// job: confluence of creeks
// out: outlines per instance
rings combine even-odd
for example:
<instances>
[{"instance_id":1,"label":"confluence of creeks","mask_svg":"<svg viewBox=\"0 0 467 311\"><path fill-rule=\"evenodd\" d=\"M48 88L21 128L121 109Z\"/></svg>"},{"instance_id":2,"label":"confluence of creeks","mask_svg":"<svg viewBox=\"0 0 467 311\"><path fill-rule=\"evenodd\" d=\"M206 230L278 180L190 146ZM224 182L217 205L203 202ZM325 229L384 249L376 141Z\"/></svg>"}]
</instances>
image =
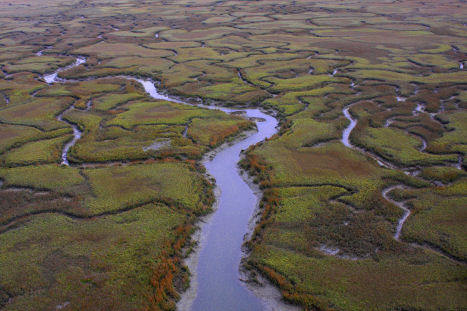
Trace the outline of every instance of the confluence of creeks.
<instances>
[{"instance_id":1,"label":"confluence of creeks","mask_svg":"<svg viewBox=\"0 0 467 311\"><path fill-rule=\"evenodd\" d=\"M207 217L201 225L199 245L187 261L195 264L188 264L193 276L190 289L184 294L178 305L179 310L225 311L232 310L238 311L273 310L299 310L299 308L281 302L281 293L260 276L259 280L263 283L261 287L246 284L241 279L240 267L242 258L245 254L242 248L245 238L250 230L254 214L258 206L261 192L241 174L238 164L243 150L274 135L277 131L278 122L276 118L257 108L229 108L199 104L194 106L205 108L221 110L227 113L243 111L245 117L255 121L257 126L257 132L252 131L231 143L223 145L210 153L203 161L209 175L216 179L216 211ZM151 98L190 105L195 105L158 92L154 81L128 76L113 76L113 78L123 78L139 82ZM58 116L58 120L66 122L73 127L74 137L64 148L62 154L63 164L68 165L67 155L69 150L81 137L82 133L76 125L63 119L63 115L75 107L72 105ZM76 81L58 78L58 73L85 63L86 58L78 57L75 63L42 77L49 84L59 82L63 83ZM90 108L89 102L86 108Z\"/></svg>"}]
</instances>

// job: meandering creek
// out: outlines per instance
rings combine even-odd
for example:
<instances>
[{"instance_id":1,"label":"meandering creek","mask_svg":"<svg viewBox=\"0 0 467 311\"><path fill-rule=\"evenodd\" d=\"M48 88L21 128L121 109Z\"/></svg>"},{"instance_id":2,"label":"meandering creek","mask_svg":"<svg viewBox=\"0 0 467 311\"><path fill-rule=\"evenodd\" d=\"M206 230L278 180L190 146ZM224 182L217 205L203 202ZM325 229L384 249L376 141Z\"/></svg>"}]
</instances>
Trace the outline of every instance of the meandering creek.
<instances>
[{"instance_id":1,"label":"meandering creek","mask_svg":"<svg viewBox=\"0 0 467 311\"><path fill-rule=\"evenodd\" d=\"M382 167L394 169L401 169L407 174L414 176L417 176L419 172L419 168L414 168L410 167L406 168L402 167L398 167L386 161L377 155L352 144L350 140L350 135L353 129L357 126L358 120L353 118L349 110L351 106L350 105L343 108L342 113L348 119L350 123L344 130L342 136L341 141L345 146L359 151L376 160L378 164ZM389 193L395 189L405 189L404 185L400 184L392 186L383 189L382 194L383 198L403 210L403 214L399 220L394 235L394 240L400 241L400 237L404 223L405 223L411 214L410 209L405 204L405 202L398 202L390 198ZM414 116L424 112L424 106L418 103L413 112ZM416 136L422 140L422 146L418 149L421 153L427 148L427 144L424 138L420 136ZM461 156L458 156L459 159L455 166L462 171L462 160ZM394 119L390 118L386 122L386 127L390 126ZM412 243L413 246L427 248L426 246L416 245ZM396 99L400 102L400 97ZM352 85L353 88L356 85Z\"/></svg>"},{"instance_id":2,"label":"meandering creek","mask_svg":"<svg viewBox=\"0 0 467 311\"><path fill-rule=\"evenodd\" d=\"M62 161L62 164L65 165L69 166L68 155L68 153L72 146L76 144L77 141L81 138L82 134L82 132L76 124L67 121L63 119L63 115L75 108L74 105L72 105L57 116L57 120L60 121L68 123L72 128L73 132L73 139L68 142L67 142L63 148L61 157Z\"/></svg>"},{"instance_id":3,"label":"meandering creek","mask_svg":"<svg viewBox=\"0 0 467 311\"><path fill-rule=\"evenodd\" d=\"M404 202L399 202L392 199L388 196L388 193L395 189L404 189L403 185L395 185L397 186L392 186L384 189L382 192L382 196L388 201L392 203L397 206L404 211L404 212L403 216L399 219L395 234L394 235L394 239L398 240L399 241L403 225L410 215L411 214L410 210L406 207Z\"/></svg>"},{"instance_id":4,"label":"meandering creek","mask_svg":"<svg viewBox=\"0 0 467 311\"><path fill-rule=\"evenodd\" d=\"M62 118L64 115L75 108L73 104L71 106L62 112L57 116L57 120L68 123L72 127L73 133L73 139L66 143L62 150L61 158L62 160L61 164L69 166L68 153L72 146L76 144L76 142L82 137L82 132L77 125L68 121ZM43 76L44 81L49 84L60 82L66 82L57 76L59 72L67 70L80 65L86 62L86 59L82 57L78 57L73 64L65 67L61 68L50 74ZM86 109L89 110L91 105L88 102ZM43 51L40 51L35 54L41 56Z\"/></svg>"},{"instance_id":5,"label":"meandering creek","mask_svg":"<svg viewBox=\"0 0 467 311\"><path fill-rule=\"evenodd\" d=\"M375 159L380 166L388 168L396 168L386 161L377 156L350 143L350 135L352 131L357 125L357 120L352 117L349 111L350 107L349 105L342 110L344 115L351 123L344 129L341 141L346 147L358 150L363 153ZM391 199L388 195L392 190L402 188L404 187L401 185L396 185L394 186L388 187L382 190L382 194L383 198L392 203L398 207L403 210L403 214L399 220L394 235L394 239L398 241L400 240L400 235L402 231L402 227L412 212L408 209L403 202L398 202Z\"/></svg>"},{"instance_id":6,"label":"meandering creek","mask_svg":"<svg viewBox=\"0 0 467 311\"><path fill-rule=\"evenodd\" d=\"M240 261L245 254L242 248L246 235L251 229L252 221L259 202L260 192L242 174L238 167L238 163L241 157L241 152L251 146L270 137L276 133L278 122L276 118L257 108L229 108L205 105L198 106L209 109L218 109L228 113L242 111L245 117L255 121L257 126L257 132L250 132L230 143L220 147L207 156L203 161L209 175L215 179L217 199L215 212L206 218L200 226L200 237L197 249L189 259L190 271L193 275L191 286L178 305L179 310L225 311L232 310L238 311L245 310L298 310L298 308L284 304L280 300L281 296L279 291L263 280L263 288L247 285L239 279L245 276L240 273ZM152 98L190 105L192 104L159 92L153 81L129 76L119 76L123 78L138 81ZM69 150L81 137L82 133L76 125L63 119L63 115L75 107L71 106L57 117L58 120L66 122L72 126L74 134L74 138L66 144L62 152L63 164L68 165L67 155ZM58 73L84 63L86 59L78 57L74 64L60 69L51 74L42 77L48 84L59 82L63 83L75 81L58 78Z\"/></svg>"}]
</instances>

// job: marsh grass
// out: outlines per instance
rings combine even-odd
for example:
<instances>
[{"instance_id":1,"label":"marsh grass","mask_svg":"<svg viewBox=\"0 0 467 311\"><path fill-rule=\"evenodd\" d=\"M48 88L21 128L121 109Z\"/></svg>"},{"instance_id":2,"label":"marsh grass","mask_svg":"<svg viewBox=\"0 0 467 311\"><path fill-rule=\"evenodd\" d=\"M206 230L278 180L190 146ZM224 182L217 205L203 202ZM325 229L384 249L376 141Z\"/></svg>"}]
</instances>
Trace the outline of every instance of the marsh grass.
<instances>
[{"instance_id":1,"label":"marsh grass","mask_svg":"<svg viewBox=\"0 0 467 311\"><path fill-rule=\"evenodd\" d=\"M188 273L180 261L197 217L210 212L213 201L212 186L206 179L199 161L207 151L251 127L252 123L225 113L151 99L136 82L110 76L127 75L150 78L171 94L229 106L252 105L276 111L282 125L277 135L247 150L241 165L251 173L264 192L259 222L248 245L252 251L247 261L279 286L285 299L308 310L465 310L465 211L465 115L466 102L465 47L459 40L466 33L456 21L463 20L463 3L418 3L403 0L392 6L375 1L345 3L300 1L288 6L275 1L199 1L194 5L183 2L119 2L97 3L38 0L0 4L0 151L2 188L0 192L0 307L8 310L65 309L88 310L175 310L180 291L188 285ZM340 140L348 122L341 111L350 105L350 113L359 123L349 136L352 143L388 161L399 169L382 168L374 159L359 150L343 146ZM403 227L400 242L392 238L402 210L382 197L383 188L400 184L406 187L388 193L396 202L404 202L413 212ZM72 62L76 54L88 57L86 63L58 74L62 78L84 80L47 85L40 77ZM77 125L84 134L69 151L70 167L58 166L60 151L71 132L70 122ZM158 150L146 149L158 140L171 142ZM404 174L406 166L418 167L419 176ZM62 119L56 117L72 105Z\"/></svg>"}]
</instances>

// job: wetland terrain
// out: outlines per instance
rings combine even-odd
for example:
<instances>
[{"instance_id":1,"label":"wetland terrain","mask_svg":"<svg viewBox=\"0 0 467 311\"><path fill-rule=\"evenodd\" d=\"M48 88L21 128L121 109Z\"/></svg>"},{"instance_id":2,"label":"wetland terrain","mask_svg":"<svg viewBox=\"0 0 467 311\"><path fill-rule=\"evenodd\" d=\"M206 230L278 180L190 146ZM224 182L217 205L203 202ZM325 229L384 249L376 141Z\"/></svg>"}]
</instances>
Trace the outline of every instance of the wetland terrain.
<instances>
[{"instance_id":1,"label":"wetland terrain","mask_svg":"<svg viewBox=\"0 0 467 311\"><path fill-rule=\"evenodd\" d=\"M467 57L467 5L462 1L320 1L106 0L0 0L0 310L9 310L467 310L467 161L467 73L464 68Z\"/></svg>"}]
</instances>

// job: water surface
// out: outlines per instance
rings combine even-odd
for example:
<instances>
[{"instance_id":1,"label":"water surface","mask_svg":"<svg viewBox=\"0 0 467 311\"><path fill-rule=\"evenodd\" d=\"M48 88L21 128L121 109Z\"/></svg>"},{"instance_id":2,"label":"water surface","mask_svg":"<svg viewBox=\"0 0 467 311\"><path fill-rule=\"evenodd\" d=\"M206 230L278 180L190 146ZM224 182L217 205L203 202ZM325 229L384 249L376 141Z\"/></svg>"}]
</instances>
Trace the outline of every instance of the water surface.
<instances>
[{"instance_id":1,"label":"water surface","mask_svg":"<svg viewBox=\"0 0 467 311\"><path fill-rule=\"evenodd\" d=\"M353 147L349 140L350 135L352 131L355 127L357 125L357 121L355 119L354 120L349 112L349 110L350 106L347 107L343 109L343 111L344 116L350 121L350 124L344 129L342 138L341 140L343 144L347 147L351 148Z\"/></svg>"},{"instance_id":2,"label":"water surface","mask_svg":"<svg viewBox=\"0 0 467 311\"><path fill-rule=\"evenodd\" d=\"M239 269L245 233L248 232L248 224L258 203L258 197L241 176L237 164L240 159L240 152L244 149L271 136L276 133L277 119L257 109L244 109L248 117L263 118L264 122L257 122L258 132L218 152L213 159L206 160L204 164L209 174L215 178L217 187L220 191L217 210L203 229L206 236L202 243L196 271L197 275L197 294L192 306L191 310L195 311L234 310L238 311L245 310L263 310L262 302L240 282Z\"/></svg>"}]
</instances>

